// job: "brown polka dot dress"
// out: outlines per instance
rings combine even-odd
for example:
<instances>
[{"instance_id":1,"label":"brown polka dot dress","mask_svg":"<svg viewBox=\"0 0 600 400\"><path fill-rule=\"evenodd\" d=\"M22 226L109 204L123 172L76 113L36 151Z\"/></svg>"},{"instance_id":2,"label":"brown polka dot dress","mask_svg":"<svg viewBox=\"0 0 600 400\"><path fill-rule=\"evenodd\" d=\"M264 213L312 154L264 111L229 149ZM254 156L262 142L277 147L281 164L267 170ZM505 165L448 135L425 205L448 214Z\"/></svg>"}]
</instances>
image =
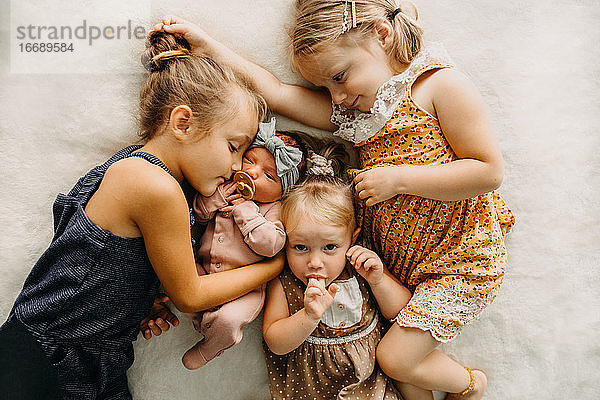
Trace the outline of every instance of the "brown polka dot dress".
<instances>
[{"instance_id":1,"label":"brown polka dot dress","mask_svg":"<svg viewBox=\"0 0 600 400\"><path fill-rule=\"evenodd\" d=\"M359 322L350 327L344 326L333 328L320 322L314 332L299 347L287 354L279 356L271 352L265 344L266 361L269 375L270 390L272 399L288 399L299 400L303 399L342 400L382 399L390 400L402 398L391 380L379 369L375 359L375 349L385 330L385 322L378 312L375 301L362 277L356 276L362 300L362 312ZM304 307L303 300L306 286L286 268L279 277L286 295L290 316ZM332 307L345 307L343 303L334 303ZM337 325L345 325L342 321Z\"/></svg>"}]
</instances>

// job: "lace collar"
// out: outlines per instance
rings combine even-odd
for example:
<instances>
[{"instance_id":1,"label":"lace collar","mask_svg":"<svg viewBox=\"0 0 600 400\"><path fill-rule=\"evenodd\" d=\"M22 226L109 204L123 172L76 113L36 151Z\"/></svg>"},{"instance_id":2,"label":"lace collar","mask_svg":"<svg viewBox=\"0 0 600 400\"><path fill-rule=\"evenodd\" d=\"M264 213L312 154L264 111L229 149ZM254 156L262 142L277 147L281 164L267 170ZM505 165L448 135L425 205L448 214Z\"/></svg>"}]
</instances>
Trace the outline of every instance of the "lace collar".
<instances>
[{"instance_id":1,"label":"lace collar","mask_svg":"<svg viewBox=\"0 0 600 400\"><path fill-rule=\"evenodd\" d=\"M415 57L406 70L399 74L394 76L387 81L378 89L373 106L369 112L363 112L353 109L348 109L340 105L333 104L333 112L331 118L331 122L339 126L338 130L332 133L336 136L356 144L366 141L380 131L381 129L392 116L407 89L426 67L433 65L453 65L452 60L441 43L427 43Z\"/></svg>"}]
</instances>

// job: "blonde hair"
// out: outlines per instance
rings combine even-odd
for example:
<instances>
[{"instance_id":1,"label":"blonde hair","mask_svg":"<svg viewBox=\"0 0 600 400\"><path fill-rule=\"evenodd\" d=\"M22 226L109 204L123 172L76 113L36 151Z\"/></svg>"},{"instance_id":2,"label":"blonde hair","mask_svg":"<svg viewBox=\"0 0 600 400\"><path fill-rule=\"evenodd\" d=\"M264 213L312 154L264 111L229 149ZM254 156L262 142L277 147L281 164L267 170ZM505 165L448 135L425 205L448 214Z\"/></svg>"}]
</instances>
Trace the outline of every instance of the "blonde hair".
<instances>
[{"instance_id":1,"label":"blonde hair","mask_svg":"<svg viewBox=\"0 0 600 400\"><path fill-rule=\"evenodd\" d=\"M337 143L332 142L318 153L333 162L334 176L309 174L298 184L291 189L281 200L281 207L280 218L287 230L293 230L302 218L320 224L324 224L347 228L349 232L353 232L356 226L355 217L354 198L351 185L343 180L344 164L347 158L347 154L344 150L343 146Z\"/></svg>"},{"instance_id":2,"label":"blonde hair","mask_svg":"<svg viewBox=\"0 0 600 400\"><path fill-rule=\"evenodd\" d=\"M291 47L291 61L292 69L298 70L299 60L303 57L313 55L327 46L343 44L350 40L360 44L366 39L373 36L376 26L384 20L390 20L394 31L393 43L387 50L391 66L398 70L404 69L421 49L422 43L423 30L416 22L417 16L416 7L409 1L401 1L399 7L394 0L355 0L355 16L351 12L350 1L306 0L297 0L295 23L290 31ZM348 7L348 17L349 22L356 17L356 26L343 33L344 11ZM398 7L402 10L391 19L392 14Z\"/></svg>"},{"instance_id":3,"label":"blonde hair","mask_svg":"<svg viewBox=\"0 0 600 400\"><path fill-rule=\"evenodd\" d=\"M159 30L149 36L146 43L146 49L141 58L141 62L150 73L143 85L140 92L139 116L140 136L143 140L148 140L157 134L168 122L172 109L180 105L189 105L196 120L201 123L196 126L205 134L218 125L238 116L231 112L233 103L239 102L240 97L245 98L251 111L255 112L259 122L263 120L266 113L266 102L251 85L248 80L210 58L193 54L189 43L184 39Z\"/></svg>"}]
</instances>

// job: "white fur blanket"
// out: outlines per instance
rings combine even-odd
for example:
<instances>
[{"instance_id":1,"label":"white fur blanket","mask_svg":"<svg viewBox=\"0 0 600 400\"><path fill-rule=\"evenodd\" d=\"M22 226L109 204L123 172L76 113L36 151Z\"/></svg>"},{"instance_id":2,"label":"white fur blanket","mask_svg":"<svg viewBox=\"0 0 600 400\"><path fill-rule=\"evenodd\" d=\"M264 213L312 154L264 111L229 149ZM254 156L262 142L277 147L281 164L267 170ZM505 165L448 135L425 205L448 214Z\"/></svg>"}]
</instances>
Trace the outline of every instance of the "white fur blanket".
<instances>
[{"instance_id":1,"label":"white fur blanket","mask_svg":"<svg viewBox=\"0 0 600 400\"><path fill-rule=\"evenodd\" d=\"M488 106L505 158L505 180L499 191L516 214L517 223L507 238L510 265L501 294L477 322L443 350L464 364L485 369L489 377L488 399L600 399L600 206L599 202L600 166L600 71L599 32L600 3L592 0L556 1L479 0L447 1L424 0L417 3L428 39L443 42L459 67L477 84ZM0 202L0 316L4 321L32 265L48 245L52 232L51 205L57 193L69 190L79 176L124 145L135 141L137 98L144 71L137 60L143 48L143 40L128 40L129 55L118 59L94 46L93 66L78 73L24 73L10 64L18 59L15 23L23 23L23 15L14 15L16 0L0 4L0 81L0 177L1 181ZM184 319L178 328L148 342L141 338L135 343L136 361L130 371L130 386L135 399L262 399L268 397L267 380L262 353L259 321L248 326L242 343L197 372L186 371L179 361L183 352L197 340L190 322ZM147 27L169 12L196 21L221 40L288 82L305 82L290 72L285 55L286 41L285 26L290 23L292 0L169 1L148 3L149 7L127 17ZM70 2L46 0L44 15L50 25L54 17L70 15L60 4ZM118 15L108 12L87 16L89 24L102 16L106 24ZM281 127L300 127L280 118ZM98 70L108 64L110 71Z\"/></svg>"}]
</instances>

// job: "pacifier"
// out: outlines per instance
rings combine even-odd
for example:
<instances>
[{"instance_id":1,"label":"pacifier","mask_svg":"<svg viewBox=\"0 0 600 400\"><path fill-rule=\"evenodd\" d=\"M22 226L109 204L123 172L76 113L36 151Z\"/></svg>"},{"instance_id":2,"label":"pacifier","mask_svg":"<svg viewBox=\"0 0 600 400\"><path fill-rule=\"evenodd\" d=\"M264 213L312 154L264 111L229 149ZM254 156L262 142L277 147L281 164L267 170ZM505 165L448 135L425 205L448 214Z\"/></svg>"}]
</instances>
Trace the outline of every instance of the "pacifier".
<instances>
[{"instance_id":1,"label":"pacifier","mask_svg":"<svg viewBox=\"0 0 600 400\"><path fill-rule=\"evenodd\" d=\"M236 184L236 190L243 198L247 200L251 200L255 193L256 188L254 182L250 176L246 172L242 171L238 171L233 175L233 180Z\"/></svg>"}]
</instances>

